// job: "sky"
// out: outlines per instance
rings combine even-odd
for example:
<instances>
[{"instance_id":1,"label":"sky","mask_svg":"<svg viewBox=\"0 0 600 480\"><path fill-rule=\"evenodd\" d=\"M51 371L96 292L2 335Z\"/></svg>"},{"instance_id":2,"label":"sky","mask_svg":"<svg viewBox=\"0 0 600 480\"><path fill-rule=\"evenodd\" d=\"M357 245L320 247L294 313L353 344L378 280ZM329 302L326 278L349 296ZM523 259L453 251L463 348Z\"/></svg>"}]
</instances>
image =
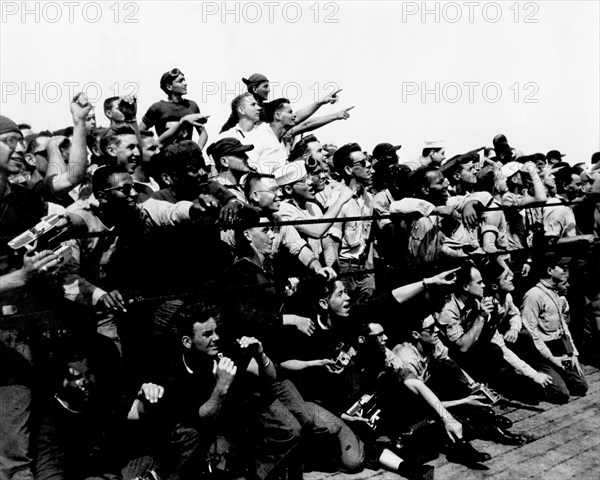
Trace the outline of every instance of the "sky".
<instances>
[{"instance_id":1,"label":"sky","mask_svg":"<svg viewBox=\"0 0 600 480\"><path fill-rule=\"evenodd\" d=\"M102 112L103 98L135 92L139 100L139 119L151 104L166 97L159 88L160 75L176 66L186 74L189 95L210 118L207 128L210 142L230 114L230 101L245 89L240 79L258 71L270 78L273 98L287 96L296 110L341 87L338 104L321 107L317 116L355 105L349 119L325 126L315 134L324 143L358 142L368 152L379 142L402 144L401 158L418 157L425 140L445 140L448 156L490 144L497 133L506 134L510 144L527 154L559 149L570 163L589 162L592 153L600 150L600 1L554 1L520 2L510 1L420 2L330 1L198 2L190 1L112 2L1 2L0 45L1 113L18 122L29 122L35 130L58 129L70 124L69 97L82 89L95 104L99 125L109 124Z\"/></svg>"}]
</instances>

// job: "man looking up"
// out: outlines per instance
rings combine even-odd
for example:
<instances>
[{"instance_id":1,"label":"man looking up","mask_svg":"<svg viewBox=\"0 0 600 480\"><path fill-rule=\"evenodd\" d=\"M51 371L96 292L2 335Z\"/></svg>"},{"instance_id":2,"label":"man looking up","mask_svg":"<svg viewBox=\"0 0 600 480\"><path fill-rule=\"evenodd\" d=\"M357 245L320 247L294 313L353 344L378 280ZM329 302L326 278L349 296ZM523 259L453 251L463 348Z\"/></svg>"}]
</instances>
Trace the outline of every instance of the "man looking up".
<instances>
[{"instance_id":1,"label":"man looking up","mask_svg":"<svg viewBox=\"0 0 600 480\"><path fill-rule=\"evenodd\" d=\"M353 199L344 204L338 217L367 217L373 215L373 197L366 189L371 185L372 177L372 166L368 158L357 143L350 143L339 148L334 155L334 164L344 183L356 193ZM373 248L372 221L342 221L334 224L328 233L334 241L334 255L326 260L327 266L338 265L340 273L355 272L373 268ZM369 273L362 276L349 277L348 286L351 293L357 296L356 303L361 303L373 294L375 290L375 278L373 273ZM341 192L334 192L330 200L331 205L339 198Z\"/></svg>"},{"instance_id":2,"label":"man looking up","mask_svg":"<svg viewBox=\"0 0 600 480\"><path fill-rule=\"evenodd\" d=\"M187 84L184 74L179 69L175 68L161 75L160 87L167 96L167 100L160 100L149 107L139 126L141 131L155 127L160 145L166 145L188 139L192 139L192 134L194 126L199 135L198 144L203 149L209 137L204 127L207 117L200 114L200 110L196 102L182 97L187 94Z\"/></svg>"}]
</instances>

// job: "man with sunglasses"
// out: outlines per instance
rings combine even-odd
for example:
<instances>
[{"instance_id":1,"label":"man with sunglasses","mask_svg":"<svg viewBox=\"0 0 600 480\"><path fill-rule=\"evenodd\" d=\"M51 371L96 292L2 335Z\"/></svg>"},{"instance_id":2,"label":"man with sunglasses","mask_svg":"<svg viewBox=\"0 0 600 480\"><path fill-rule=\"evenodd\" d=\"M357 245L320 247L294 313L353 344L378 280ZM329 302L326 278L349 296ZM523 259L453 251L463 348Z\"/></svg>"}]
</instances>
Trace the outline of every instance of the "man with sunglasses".
<instances>
[{"instance_id":1,"label":"man with sunglasses","mask_svg":"<svg viewBox=\"0 0 600 480\"><path fill-rule=\"evenodd\" d=\"M192 139L193 128L195 128L199 135L198 143L201 148L205 146L208 136L204 127L207 117L200 114L200 110L196 102L182 97L187 94L187 84L184 74L179 69L175 68L161 75L160 87L167 96L167 100L160 100L149 107L139 126L141 130L147 130L154 127L161 145L166 145Z\"/></svg>"},{"instance_id":2,"label":"man with sunglasses","mask_svg":"<svg viewBox=\"0 0 600 480\"><path fill-rule=\"evenodd\" d=\"M182 201L174 203L150 199L142 203L137 202L139 193L129 173L121 167L114 165L97 168L92 180L92 189L97 202L97 206L88 200L79 200L67 209L73 228L94 235L84 236L69 242L73 253L64 268L63 287L65 298L88 307L95 313L98 332L111 338L121 348L120 339L117 330L117 314L126 313L129 306L121 292L125 289L132 295L146 292L153 288L164 292L173 287L171 279L178 276L184 281L191 281L190 276L198 274L195 264L182 272L181 263L165 261L171 251L165 249L165 241L173 242L172 227L188 225L193 222L205 229L207 245L196 244L196 249L206 252L205 248L214 248L219 238L215 219L220 209L216 200L209 196L192 201ZM163 271L161 267L171 269ZM206 262L200 266L206 267Z\"/></svg>"},{"instance_id":3,"label":"man with sunglasses","mask_svg":"<svg viewBox=\"0 0 600 480\"><path fill-rule=\"evenodd\" d=\"M347 221L343 220L334 224L327 234L334 240L333 254L325 259L327 266L337 265L341 273L356 273L373 268L373 242L372 221ZM373 196L368 190L372 181L372 165L369 159L358 144L350 143L339 148L334 155L334 164L344 184L356 192L354 197L341 208L339 217L365 217L373 215L374 201ZM363 302L375 292L375 278L373 272L348 277L347 285L352 295L355 295L358 302ZM340 196L340 190L332 194L329 205L333 205Z\"/></svg>"}]
</instances>

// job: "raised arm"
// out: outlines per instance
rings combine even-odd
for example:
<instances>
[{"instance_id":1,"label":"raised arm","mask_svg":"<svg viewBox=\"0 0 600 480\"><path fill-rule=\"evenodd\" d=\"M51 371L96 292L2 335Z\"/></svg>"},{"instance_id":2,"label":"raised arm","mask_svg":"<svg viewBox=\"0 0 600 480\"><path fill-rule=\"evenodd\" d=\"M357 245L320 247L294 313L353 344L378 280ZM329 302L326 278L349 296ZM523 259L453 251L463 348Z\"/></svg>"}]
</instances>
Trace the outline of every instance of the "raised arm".
<instances>
[{"instance_id":1,"label":"raised arm","mask_svg":"<svg viewBox=\"0 0 600 480\"><path fill-rule=\"evenodd\" d=\"M70 105L74 128L69 157L68 166L63 160L59 148L59 144L54 142L51 149L48 145L49 161L47 175L56 175L53 180L53 188L57 192L71 189L83 181L87 168L87 151L85 119L93 107L82 92L74 97Z\"/></svg>"},{"instance_id":2,"label":"raised arm","mask_svg":"<svg viewBox=\"0 0 600 480\"><path fill-rule=\"evenodd\" d=\"M339 99L336 95L342 90L339 89L317 101L307 106L300 109L296 112L296 121L298 124L303 122L315 113L319 108L328 103L336 103Z\"/></svg>"},{"instance_id":3,"label":"raised arm","mask_svg":"<svg viewBox=\"0 0 600 480\"><path fill-rule=\"evenodd\" d=\"M398 303L403 303L413 298L427 289L429 285L437 285L439 286L444 285L446 286L454 284L455 278L455 272L460 268L454 268L456 269L449 270L429 278L425 278L421 281L402 286L391 291L392 295Z\"/></svg>"},{"instance_id":4,"label":"raised arm","mask_svg":"<svg viewBox=\"0 0 600 480\"><path fill-rule=\"evenodd\" d=\"M333 224L340 212L343 206L355 195L355 191L349 187L343 185L337 200L320 219L323 220L330 220L332 221L319 223L298 225L294 226L300 234L310 238L319 239L323 237Z\"/></svg>"},{"instance_id":5,"label":"raised arm","mask_svg":"<svg viewBox=\"0 0 600 480\"><path fill-rule=\"evenodd\" d=\"M353 106L347 108L334 113L319 117L306 120L295 126L289 131L289 135L293 136L312 131L333 122L337 120L347 120L350 116L349 111L355 107Z\"/></svg>"}]
</instances>

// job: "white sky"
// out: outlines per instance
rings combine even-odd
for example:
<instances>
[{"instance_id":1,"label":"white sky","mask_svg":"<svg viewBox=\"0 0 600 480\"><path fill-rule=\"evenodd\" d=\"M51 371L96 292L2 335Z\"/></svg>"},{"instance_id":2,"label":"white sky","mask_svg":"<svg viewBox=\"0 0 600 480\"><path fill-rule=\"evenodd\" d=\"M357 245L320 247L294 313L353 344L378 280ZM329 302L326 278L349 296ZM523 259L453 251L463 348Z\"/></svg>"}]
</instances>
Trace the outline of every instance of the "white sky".
<instances>
[{"instance_id":1,"label":"white sky","mask_svg":"<svg viewBox=\"0 0 600 480\"><path fill-rule=\"evenodd\" d=\"M272 81L272 95L292 97L296 109L331 91L334 85L344 88L338 104L320 109L325 114L355 104L349 120L337 122L316 132L320 141L341 144L355 140L369 151L381 141L404 145L399 154L405 159L418 156L424 140L446 139L448 156L489 144L496 133L506 133L510 144L528 153L560 149L570 163L589 160L593 152L600 150L600 1L485 2L286 2L119 2L2 2L1 36L1 112L17 122L30 122L35 130L62 128L70 123L68 104L73 82L85 87L89 97L96 100L98 124L108 124L101 110L102 100L110 95L137 92L141 117L151 103L165 97L158 85L161 73L176 66L185 72L188 83L188 97L197 101L203 113L212 115L207 130L213 138L229 114L231 98L242 91L241 78L260 71ZM423 19L424 7L431 11ZM431 91L423 99L423 88Z\"/></svg>"}]
</instances>

